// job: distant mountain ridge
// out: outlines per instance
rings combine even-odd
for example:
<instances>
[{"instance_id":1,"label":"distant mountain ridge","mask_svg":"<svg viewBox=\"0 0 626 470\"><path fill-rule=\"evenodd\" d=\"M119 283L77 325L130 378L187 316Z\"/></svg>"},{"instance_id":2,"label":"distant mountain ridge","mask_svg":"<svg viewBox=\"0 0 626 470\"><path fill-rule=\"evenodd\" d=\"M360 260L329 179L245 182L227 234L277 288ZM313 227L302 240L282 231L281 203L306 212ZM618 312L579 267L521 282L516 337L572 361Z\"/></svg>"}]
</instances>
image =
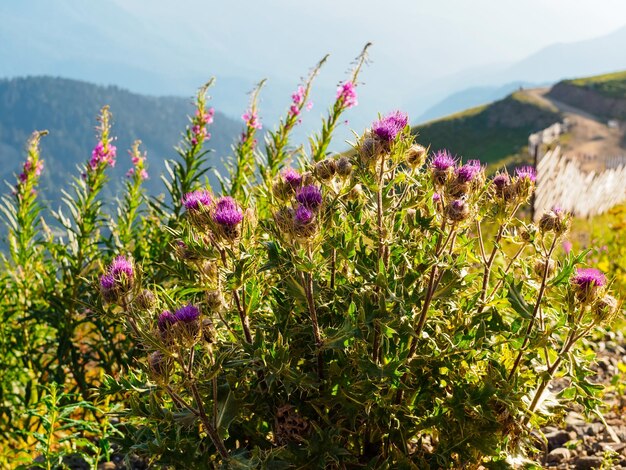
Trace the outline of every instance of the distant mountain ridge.
<instances>
[{"instance_id":1,"label":"distant mountain ridge","mask_svg":"<svg viewBox=\"0 0 626 470\"><path fill-rule=\"evenodd\" d=\"M96 118L102 106L109 105L113 116L112 135L116 136L117 164L110 172L112 183L111 192L118 188L131 164L127 151L134 140L141 139L143 148L148 154L147 164L150 177L146 182L147 189L154 195L164 191L160 176L164 169L164 160L176 157L174 148L180 140L193 108L191 98L142 96L114 86L104 87L76 80L48 77L28 77L0 81L0 180L14 181L13 175L21 170L26 140L34 130L48 129L49 133L41 142L45 170L42 176L42 194L54 204L58 204L60 189L70 182L70 178L77 175L76 165L87 161L96 142L95 132ZM212 137L206 146L216 150L211 157L211 165L221 166L220 159L230 154L230 146L241 130L241 125L217 111L210 130Z\"/></svg>"}]
</instances>

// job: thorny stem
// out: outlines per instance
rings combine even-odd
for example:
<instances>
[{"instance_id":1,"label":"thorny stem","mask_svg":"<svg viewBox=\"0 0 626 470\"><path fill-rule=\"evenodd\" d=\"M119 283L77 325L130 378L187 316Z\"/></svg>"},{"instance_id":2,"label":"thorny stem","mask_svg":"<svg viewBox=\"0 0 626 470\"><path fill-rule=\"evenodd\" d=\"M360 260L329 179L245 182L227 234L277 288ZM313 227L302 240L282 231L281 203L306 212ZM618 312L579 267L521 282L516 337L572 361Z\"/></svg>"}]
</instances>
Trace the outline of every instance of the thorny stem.
<instances>
[{"instance_id":1,"label":"thorny stem","mask_svg":"<svg viewBox=\"0 0 626 470\"><path fill-rule=\"evenodd\" d=\"M386 271L388 259L385 255L385 243L384 238L385 236L383 224L383 184L385 161L385 154L383 153L379 162L380 168L378 176L377 201L377 220L378 242L378 263L377 270L380 265L380 261L382 260ZM374 363L378 363L380 358L380 326L375 318L374 323L374 333L372 358ZM378 295L383 298L379 298L379 304L385 308L385 294L379 286L377 287ZM383 310L382 315L384 316L386 312Z\"/></svg>"},{"instance_id":2,"label":"thorny stem","mask_svg":"<svg viewBox=\"0 0 626 470\"><path fill-rule=\"evenodd\" d=\"M322 342L313 295L313 278L311 273L302 273L303 278L308 309L311 319L313 332L316 344L317 354L317 367L318 377L321 382L324 378L324 374L321 350Z\"/></svg>"},{"instance_id":3,"label":"thorny stem","mask_svg":"<svg viewBox=\"0 0 626 470\"><path fill-rule=\"evenodd\" d=\"M524 341L520 348L518 355L516 358L507 380L511 380L522 359L524 352L530 340L530 334L534 325L538 312L539 312L541 303L546 287L549 268L549 261L556 244L557 237L555 236L553 239L551 246L545 257L545 265L540 288L529 324L525 333Z\"/></svg>"},{"instance_id":4,"label":"thorny stem","mask_svg":"<svg viewBox=\"0 0 626 470\"><path fill-rule=\"evenodd\" d=\"M570 331L566 340L554 363L547 369L547 375L542 381L536 391L530 406L529 405L528 413L522 421L523 426L530 421L530 416L535 410L543 393L552 380L554 375L558 369L564 358L576 342L590 331L594 327L591 325L579 332L579 328L575 327Z\"/></svg>"},{"instance_id":5,"label":"thorny stem","mask_svg":"<svg viewBox=\"0 0 626 470\"><path fill-rule=\"evenodd\" d=\"M487 290L493 264L499 248L499 243L509 222L514 217L521 204L517 204L513 209L508 220L502 223L495 238L494 243L489 259L486 261L479 305L477 314L481 314L485 308L487 295ZM479 222L477 222L477 226L481 251L484 261L485 259L484 244L483 244L481 228Z\"/></svg>"},{"instance_id":6,"label":"thorny stem","mask_svg":"<svg viewBox=\"0 0 626 470\"><path fill-rule=\"evenodd\" d=\"M245 337L247 343L252 344L252 337L250 329L249 319L246 314L245 310L243 308L237 289L232 290L233 299L234 299L241 322ZM227 262L226 253L224 249L215 245L220 253L223 266L227 269Z\"/></svg>"},{"instance_id":7,"label":"thorny stem","mask_svg":"<svg viewBox=\"0 0 626 470\"><path fill-rule=\"evenodd\" d=\"M208 435L215 446L221 457L225 460L229 458L228 452L223 442L220 438L218 433L209 420L208 416L206 414L203 403L194 381L190 381L190 389L198 407L199 416Z\"/></svg>"},{"instance_id":8,"label":"thorny stem","mask_svg":"<svg viewBox=\"0 0 626 470\"><path fill-rule=\"evenodd\" d=\"M527 245L523 244L516 253L510 260L508 264L503 273L503 275L498 281L490 293L487 297L486 302L490 301L495 294L503 283L506 275L509 271L513 264L523 251Z\"/></svg>"}]
</instances>

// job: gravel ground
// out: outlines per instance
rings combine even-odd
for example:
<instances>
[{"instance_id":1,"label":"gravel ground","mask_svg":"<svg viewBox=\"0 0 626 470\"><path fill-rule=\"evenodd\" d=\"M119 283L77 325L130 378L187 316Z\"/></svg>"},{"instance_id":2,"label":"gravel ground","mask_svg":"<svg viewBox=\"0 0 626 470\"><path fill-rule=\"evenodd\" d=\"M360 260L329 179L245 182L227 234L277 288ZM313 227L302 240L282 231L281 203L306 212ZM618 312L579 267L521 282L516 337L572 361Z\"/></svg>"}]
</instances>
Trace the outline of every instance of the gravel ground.
<instances>
[{"instance_id":1,"label":"gravel ground","mask_svg":"<svg viewBox=\"0 0 626 470\"><path fill-rule=\"evenodd\" d=\"M598 418L591 421L586 420L576 407L569 409L562 424L558 426L549 426L543 429L547 442L547 450L538 459L538 463L548 469L571 469L580 470L600 468L607 469L626 469L626 395L626 343L622 332L608 334L603 341L597 342L597 360L593 368L597 375L591 381L602 384L606 387L603 400L605 405L603 412L606 424ZM618 369L621 363L622 372Z\"/></svg>"}]
</instances>

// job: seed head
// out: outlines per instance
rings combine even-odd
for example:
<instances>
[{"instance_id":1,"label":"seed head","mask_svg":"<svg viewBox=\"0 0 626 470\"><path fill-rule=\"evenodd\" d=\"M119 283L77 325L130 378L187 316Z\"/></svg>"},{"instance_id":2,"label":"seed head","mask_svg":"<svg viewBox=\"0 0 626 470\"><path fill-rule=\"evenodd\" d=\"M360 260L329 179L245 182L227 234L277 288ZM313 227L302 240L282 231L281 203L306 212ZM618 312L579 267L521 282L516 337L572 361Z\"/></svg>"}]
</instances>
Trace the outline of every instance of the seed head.
<instances>
[{"instance_id":1,"label":"seed head","mask_svg":"<svg viewBox=\"0 0 626 470\"><path fill-rule=\"evenodd\" d=\"M449 220L456 223L465 220L469 216L470 212L468 204L462 199L458 199L451 202L446 208L446 214Z\"/></svg>"},{"instance_id":2,"label":"seed head","mask_svg":"<svg viewBox=\"0 0 626 470\"><path fill-rule=\"evenodd\" d=\"M346 156L342 156L337 160L336 165L337 174L343 178L349 177L352 172L352 164Z\"/></svg>"},{"instance_id":3,"label":"seed head","mask_svg":"<svg viewBox=\"0 0 626 470\"><path fill-rule=\"evenodd\" d=\"M326 159L321 161L316 164L314 170L316 177L322 181L326 181L332 178L336 174L337 166L335 160L331 159Z\"/></svg>"},{"instance_id":4,"label":"seed head","mask_svg":"<svg viewBox=\"0 0 626 470\"><path fill-rule=\"evenodd\" d=\"M412 168L417 168L422 166L425 162L427 153L425 148L422 146L417 144L413 144L408 150L406 156L406 161L408 165Z\"/></svg>"},{"instance_id":5,"label":"seed head","mask_svg":"<svg viewBox=\"0 0 626 470\"><path fill-rule=\"evenodd\" d=\"M600 298L596 303L593 308L593 312L594 318L598 324L606 324L611 322L615 317L617 313L618 307L618 302L616 298L612 296L607 294Z\"/></svg>"}]
</instances>

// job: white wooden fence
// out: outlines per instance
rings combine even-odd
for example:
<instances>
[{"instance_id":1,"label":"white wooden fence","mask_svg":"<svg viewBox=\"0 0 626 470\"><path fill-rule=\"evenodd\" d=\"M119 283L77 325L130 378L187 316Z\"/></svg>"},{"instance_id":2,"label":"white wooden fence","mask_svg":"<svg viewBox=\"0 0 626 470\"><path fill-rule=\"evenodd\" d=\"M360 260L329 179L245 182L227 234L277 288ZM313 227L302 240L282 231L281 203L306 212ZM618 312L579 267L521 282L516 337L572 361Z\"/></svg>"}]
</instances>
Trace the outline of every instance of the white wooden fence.
<instances>
[{"instance_id":1,"label":"white wooden fence","mask_svg":"<svg viewBox=\"0 0 626 470\"><path fill-rule=\"evenodd\" d=\"M619 165L613 168L608 168L601 172L586 172L581 169L578 159L569 158L565 155L561 155L560 146L548 152L537 163L537 184L534 203L534 213L536 219L540 218L543 212L557 206L580 217L587 217L602 213L621 202L626 201L626 164Z\"/></svg>"}]
</instances>

